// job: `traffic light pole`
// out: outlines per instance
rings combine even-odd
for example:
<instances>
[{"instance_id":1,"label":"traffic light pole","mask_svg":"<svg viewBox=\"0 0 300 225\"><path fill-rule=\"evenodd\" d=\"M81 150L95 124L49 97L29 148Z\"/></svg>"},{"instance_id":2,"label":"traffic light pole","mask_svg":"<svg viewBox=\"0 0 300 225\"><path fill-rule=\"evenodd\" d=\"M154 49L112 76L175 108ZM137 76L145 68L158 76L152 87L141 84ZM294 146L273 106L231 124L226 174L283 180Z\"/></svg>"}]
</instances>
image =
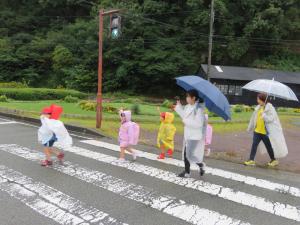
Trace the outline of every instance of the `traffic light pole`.
<instances>
[{"instance_id":1,"label":"traffic light pole","mask_svg":"<svg viewBox=\"0 0 300 225\"><path fill-rule=\"evenodd\" d=\"M96 128L101 128L102 120L102 71L102 63L103 59L102 55L103 49L103 39L102 41L103 35L103 14L104 10L102 8L99 12L99 40L98 44L99 48L98 53L98 87L97 96L96 123Z\"/></svg>"},{"instance_id":2,"label":"traffic light pole","mask_svg":"<svg viewBox=\"0 0 300 225\"><path fill-rule=\"evenodd\" d=\"M96 128L101 128L102 122L102 82L103 64L103 24L104 16L107 15L111 15L115 13L117 13L121 10L113 10L105 12L104 11L102 8L99 12L99 40L98 47L99 45L98 60L98 85L97 98L96 117Z\"/></svg>"}]
</instances>

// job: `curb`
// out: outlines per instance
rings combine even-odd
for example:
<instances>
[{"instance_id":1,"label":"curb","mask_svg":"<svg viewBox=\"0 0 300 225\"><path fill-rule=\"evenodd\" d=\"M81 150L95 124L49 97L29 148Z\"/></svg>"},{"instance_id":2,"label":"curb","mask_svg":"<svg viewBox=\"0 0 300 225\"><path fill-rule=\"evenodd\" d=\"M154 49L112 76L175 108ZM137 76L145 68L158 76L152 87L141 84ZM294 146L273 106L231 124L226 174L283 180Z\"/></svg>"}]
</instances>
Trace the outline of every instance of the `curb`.
<instances>
[{"instance_id":1,"label":"curb","mask_svg":"<svg viewBox=\"0 0 300 225\"><path fill-rule=\"evenodd\" d=\"M106 137L106 136L95 130L78 126L73 125L65 124L66 129L72 132L88 135L99 137ZM27 117L20 115L12 114L8 113L0 112L0 116L1 116L12 119L22 122L27 122L31 124L40 126L41 123L39 119L28 117Z\"/></svg>"}]
</instances>

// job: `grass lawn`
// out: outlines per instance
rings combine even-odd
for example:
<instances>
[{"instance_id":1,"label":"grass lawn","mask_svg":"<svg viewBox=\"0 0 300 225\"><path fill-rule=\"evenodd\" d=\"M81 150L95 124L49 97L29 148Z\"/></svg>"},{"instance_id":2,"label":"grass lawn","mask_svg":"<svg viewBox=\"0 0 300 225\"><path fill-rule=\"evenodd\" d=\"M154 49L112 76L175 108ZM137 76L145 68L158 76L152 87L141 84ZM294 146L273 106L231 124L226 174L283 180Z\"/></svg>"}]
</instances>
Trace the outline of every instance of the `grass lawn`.
<instances>
[{"instance_id":1,"label":"grass lawn","mask_svg":"<svg viewBox=\"0 0 300 225\"><path fill-rule=\"evenodd\" d=\"M11 101L9 102L0 102L0 107L5 108L21 110L27 116L38 118L40 112L43 107L48 106L53 103L60 105L64 108L64 114L61 119L66 123L83 126L91 128L95 128L95 112L82 110L76 103L68 103L61 101ZM214 128L214 132L219 133L235 132L244 131L247 127L248 122L251 116L252 112L244 112L240 113L232 113L232 121L224 123L221 118L215 117L210 117L210 123L212 123ZM159 124L159 115L157 111L157 105L153 104L142 103L140 104L141 115L133 115L133 120L138 122L143 130L151 132L157 131ZM106 134L113 137L117 137L119 125L119 118L117 114L107 113L103 113L103 125L101 130ZM285 127L295 126L292 121L300 120L300 114L284 112L286 113L280 113L280 119ZM111 106L115 108L131 108L132 104L126 103L110 102L112 103L104 103L104 106ZM177 128L178 133L183 133L183 127L179 117L176 115L175 121L175 125ZM169 111L169 109L161 107L161 111Z\"/></svg>"}]
</instances>

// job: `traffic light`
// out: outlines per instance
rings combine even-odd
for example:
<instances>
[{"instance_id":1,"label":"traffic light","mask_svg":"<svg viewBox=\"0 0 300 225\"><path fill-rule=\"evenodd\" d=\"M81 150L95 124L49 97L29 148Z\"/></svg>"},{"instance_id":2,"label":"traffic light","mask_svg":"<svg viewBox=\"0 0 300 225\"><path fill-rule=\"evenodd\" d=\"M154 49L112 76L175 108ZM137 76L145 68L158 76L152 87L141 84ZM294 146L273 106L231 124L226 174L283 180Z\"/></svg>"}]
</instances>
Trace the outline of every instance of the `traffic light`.
<instances>
[{"instance_id":1,"label":"traffic light","mask_svg":"<svg viewBox=\"0 0 300 225\"><path fill-rule=\"evenodd\" d=\"M110 34L113 39L115 39L119 37L121 33L121 17L118 15L115 14L111 16L110 27Z\"/></svg>"}]
</instances>

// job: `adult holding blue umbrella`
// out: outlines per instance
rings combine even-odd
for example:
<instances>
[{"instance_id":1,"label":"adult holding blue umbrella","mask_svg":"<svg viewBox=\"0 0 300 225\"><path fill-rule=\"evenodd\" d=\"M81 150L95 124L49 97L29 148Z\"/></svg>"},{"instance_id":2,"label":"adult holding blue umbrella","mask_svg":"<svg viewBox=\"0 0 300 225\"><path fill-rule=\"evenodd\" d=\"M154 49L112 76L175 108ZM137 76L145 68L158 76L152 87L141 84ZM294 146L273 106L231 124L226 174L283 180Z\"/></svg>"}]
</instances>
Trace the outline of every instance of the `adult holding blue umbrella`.
<instances>
[{"instance_id":1,"label":"adult holding blue umbrella","mask_svg":"<svg viewBox=\"0 0 300 225\"><path fill-rule=\"evenodd\" d=\"M226 98L219 89L209 82L197 76L185 76L176 78L178 85L186 90L186 99L187 105L183 107L181 103L178 99L175 109L181 118L184 124L183 158L185 166L185 170L177 176L181 177L190 177L190 163L195 163L199 166L200 176L203 176L205 172L203 160L205 143L205 105L210 110L226 120L230 120L230 106Z\"/></svg>"},{"instance_id":2,"label":"adult holding blue umbrella","mask_svg":"<svg viewBox=\"0 0 300 225\"><path fill-rule=\"evenodd\" d=\"M210 111L216 114L221 117L226 121L230 120L231 118L231 114L230 105L227 99L221 91L214 85L208 81L197 76L192 75L190 76L184 76L176 78L177 84L178 86L182 87L185 91L196 90L198 94L198 96L204 100L206 108Z\"/></svg>"}]
</instances>

